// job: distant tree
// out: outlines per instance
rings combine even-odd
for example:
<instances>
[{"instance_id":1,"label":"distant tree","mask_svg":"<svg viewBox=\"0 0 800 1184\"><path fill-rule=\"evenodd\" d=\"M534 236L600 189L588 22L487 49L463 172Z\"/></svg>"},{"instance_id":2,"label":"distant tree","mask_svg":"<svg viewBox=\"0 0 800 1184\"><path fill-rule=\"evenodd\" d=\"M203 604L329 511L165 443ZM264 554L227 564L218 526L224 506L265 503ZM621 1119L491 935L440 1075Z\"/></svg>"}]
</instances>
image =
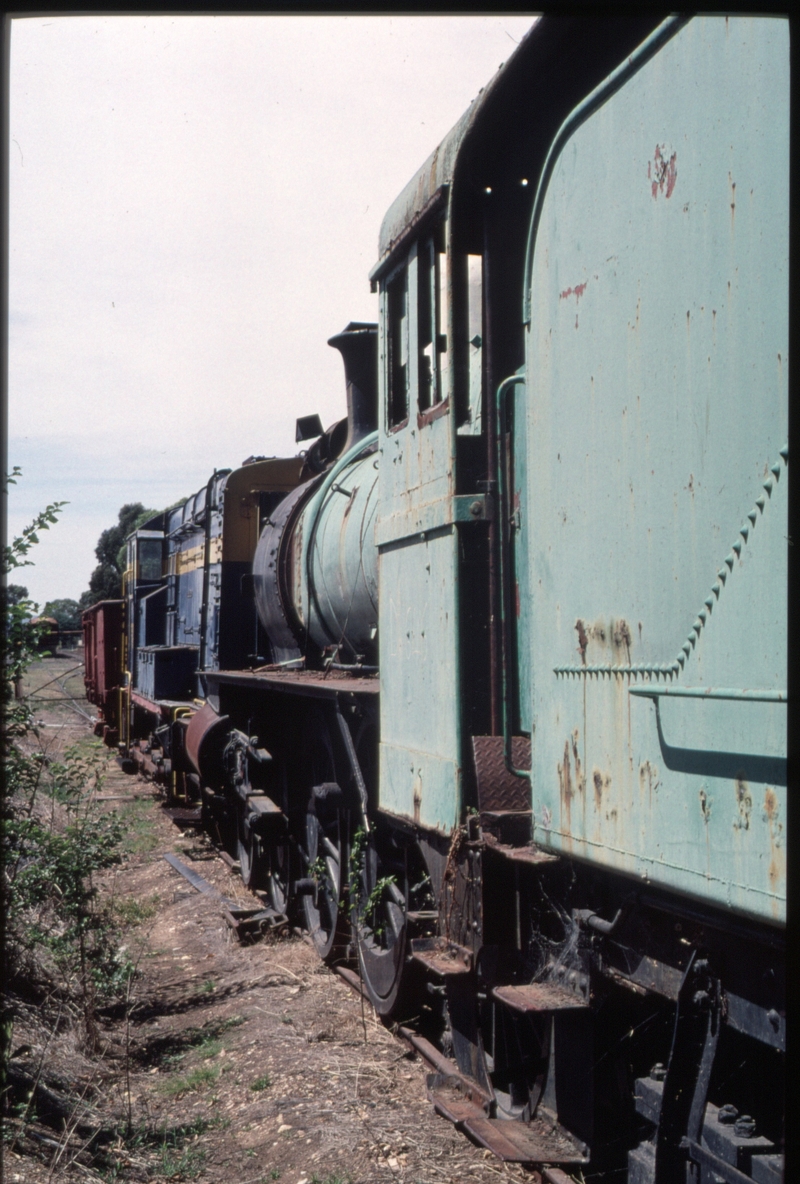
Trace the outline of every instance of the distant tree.
<instances>
[{"instance_id":1,"label":"distant tree","mask_svg":"<svg viewBox=\"0 0 800 1184\"><path fill-rule=\"evenodd\" d=\"M88 590L82 594L77 606L81 612L102 600L120 598L122 589L122 576L125 560L124 544L128 535L157 511L146 509L142 503L128 503L119 510L117 524L103 531L94 550L99 563L91 575Z\"/></svg>"},{"instance_id":2,"label":"distant tree","mask_svg":"<svg viewBox=\"0 0 800 1184\"><path fill-rule=\"evenodd\" d=\"M42 612L42 616L55 618L61 631L76 631L81 629L81 621L79 604L75 599L61 598L46 603Z\"/></svg>"},{"instance_id":3,"label":"distant tree","mask_svg":"<svg viewBox=\"0 0 800 1184\"><path fill-rule=\"evenodd\" d=\"M27 587L16 584L9 584L5 586L4 595L4 603L10 606L17 605L24 601L28 600L29 595Z\"/></svg>"}]
</instances>

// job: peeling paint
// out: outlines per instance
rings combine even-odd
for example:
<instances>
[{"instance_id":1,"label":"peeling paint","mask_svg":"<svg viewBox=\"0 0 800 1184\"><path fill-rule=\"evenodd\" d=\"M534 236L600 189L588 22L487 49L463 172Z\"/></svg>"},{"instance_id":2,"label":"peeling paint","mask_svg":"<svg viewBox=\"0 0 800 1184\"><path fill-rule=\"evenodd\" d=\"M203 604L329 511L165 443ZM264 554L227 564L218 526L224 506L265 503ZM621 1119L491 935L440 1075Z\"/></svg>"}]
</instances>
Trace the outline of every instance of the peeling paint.
<instances>
[{"instance_id":1,"label":"peeling paint","mask_svg":"<svg viewBox=\"0 0 800 1184\"><path fill-rule=\"evenodd\" d=\"M734 784L736 799L738 810L738 815L734 822L734 827L738 829L749 830L750 818L753 802L749 787L746 781L741 776L736 779Z\"/></svg>"},{"instance_id":2,"label":"peeling paint","mask_svg":"<svg viewBox=\"0 0 800 1184\"><path fill-rule=\"evenodd\" d=\"M711 816L712 799L709 798L704 787L702 787L699 792L699 798L704 822L707 826Z\"/></svg>"},{"instance_id":3,"label":"peeling paint","mask_svg":"<svg viewBox=\"0 0 800 1184\"><path fill-rule=\"evenodd\" d=\"M659 192L664 193L666 200L671 197L677 181L676 153L672 152L668 157L669 150L666 145L656 145L653 161L648 163L648 178L651 183L651 191L653 199L657 199Z\"/></svg>"},{"instance_id":4,"label":"peeling paint","mask_svg":"<svg viewBox=\"0 0 800 1184\"><path fill-rule=\"evenodd\" d=\"M581 762L578 750L578 745L579 733L577 728L573 730L571 739L572 745L573 757L575 765L575 780L578 793L583 793L585 786L585 778L583 774Z\"/></svg>"},{"instance_id":5,"label":"peeling paint","mask_svg":"<svg viewBox=\"0 0 800 1184\"><path fill-rule=\"evenodd\" d=\"M583 620L579 619L575 623L575 628L578 633L579 641L579 650L581 657L582 664L586 665L586 652L588 645L588 639Z\"/></svg>"}]
</instances>

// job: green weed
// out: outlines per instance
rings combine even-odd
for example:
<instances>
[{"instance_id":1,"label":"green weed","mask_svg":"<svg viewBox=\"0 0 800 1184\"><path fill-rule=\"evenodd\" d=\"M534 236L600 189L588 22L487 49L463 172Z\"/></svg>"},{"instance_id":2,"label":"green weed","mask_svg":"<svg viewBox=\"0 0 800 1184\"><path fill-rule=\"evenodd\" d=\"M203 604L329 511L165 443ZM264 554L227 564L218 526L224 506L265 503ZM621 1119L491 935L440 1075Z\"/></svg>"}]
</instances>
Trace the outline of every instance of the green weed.
<instances>
[{"instance_id":1,"label":"green weed","mask_svg":"<svg viewBox=\"0 0 800 1184\"><path fill-rule=\"evenodd\" d=\"M139 925L153 918L158 911L160 903L159 894L155 893L146 900L138 900L131 898L125 898L116 900L113 905L113 911L123 924L131 927Z\"/></svg>"},{"instance_id":2,"label":"green weed","mask_svg":"<svg viewBox=\"0 0 800 1184\"><path fill-rule=\"evenodd\" d=\"M198 1090L216 1080L220 1072L219 1068L207 1066L199 1066L184 1076L167 1080L162 1086L162 1092L171 1097L179 1097L186 1093Z\"/></svg>"},{"instance_id":3,"label":"green weed","mask_svg":"<svg viewBox=\"0 0 800 1184\"><path fill-rule=\"evenodd\" d=\"M159 846L159 839L155 829L152 800L141 798L124 804L117 815L124 830L123 849L129 855L147 854Z\"/></svg>"},{"instance_id":4,"label":"green weed","mask_svg":"<svg viewBox=\"0 0 800 1184\"><path fill-rule=\"evenodd\" d=\"M164 1176L167 1180L174 1180L195 1179L201 1172L206 1153L202 1148L186 1148L179 1152L174 1151L171 1147L164 1145L161 1150L161 1169Z\"/></svg>"},{"instance_id":5,"label":"green weed","mask_svg":"<svg viewBox=\"0 0 800 1184\"><path fill-rule=\"evenodd\" d=\"M250 1085L250 1089L254 1091L261 1091L270 1087L272 1084L269 1074L263 1074L254 1080Z\"/></svg>"}]
</instances>

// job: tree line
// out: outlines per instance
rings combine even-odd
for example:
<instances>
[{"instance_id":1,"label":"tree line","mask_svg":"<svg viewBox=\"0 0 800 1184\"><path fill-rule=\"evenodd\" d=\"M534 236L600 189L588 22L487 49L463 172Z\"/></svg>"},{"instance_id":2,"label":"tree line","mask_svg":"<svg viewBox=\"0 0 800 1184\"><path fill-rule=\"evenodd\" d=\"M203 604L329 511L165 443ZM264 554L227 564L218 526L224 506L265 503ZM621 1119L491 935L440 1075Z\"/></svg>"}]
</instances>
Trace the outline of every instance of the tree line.
<instances>
[{"instance_id":1,"label":"tree line","mask_svg":"<svg viewBox=\"0 0 800 1184\"><path fill-rule=\"evenodd\" d=\"M82 614L86 609L103 600L120 598L122 591L122 577L126 564L125 541L130 533L158 512L147 508L140 502L124 504L119 511L117 523L101 533L95 551L98 562L90 577L88 589L76 600L69 598L58 598L46 602L40 616L55 619L61 633L80 631ZM7 605L18 605L28 602L28 589L22 585L12 583L7 585L5 593Z\"/></svg>"}]
</instances>

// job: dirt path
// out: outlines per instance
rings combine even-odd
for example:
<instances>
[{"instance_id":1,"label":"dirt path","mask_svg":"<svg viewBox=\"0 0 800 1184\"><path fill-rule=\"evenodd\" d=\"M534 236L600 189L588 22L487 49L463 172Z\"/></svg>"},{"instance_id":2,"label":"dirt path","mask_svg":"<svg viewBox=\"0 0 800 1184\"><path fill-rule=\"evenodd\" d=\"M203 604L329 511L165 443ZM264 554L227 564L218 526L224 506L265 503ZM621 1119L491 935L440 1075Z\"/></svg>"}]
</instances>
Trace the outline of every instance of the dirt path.
<instances>
[{"instance_id":1,"label":"dirt path","mask_svg":"<svg viewBox=\"0 0 800 1184\"><path fill-rule=\"evenodd\" d=\"M457 1181L537 1180L537 1175L504 1164L470 1143L435 1112L425 1096L427 1066L383 1026L345 983L321 964L305 938L269 936L256 944L241 945L225 921L219 899L197 892L162 857L171 851L228 897L248 905L258 905L203 837L192 829L182 832L167 816L147 784L122 774L111 759L99 795L126 820L128 855L104 883L126 925L126 945L138 968L126 1021L124 1011L104 1025L100 1060L87 1058L64 1037L48 1053L57 1070L84 1084L84 1099L76 1109L76 1119L121 1130L129 1118L131 1133L106 1144L102 1160L79 1162L54 1135L55 1168L13 1151L6 1156L5 1179L22 1184L85 1180L195 1180L231 1184L337 1184L394 1181L411 1184L453 1184ZM62 704L37 703L37 713L57 742L92 744L90 723ZM41 686L50 670L64 672L71 663L59 657L34 666L29 687ZM38 1053L33 1023L25 1035L33 1062Z\"/></svg>"}]
</instances>

